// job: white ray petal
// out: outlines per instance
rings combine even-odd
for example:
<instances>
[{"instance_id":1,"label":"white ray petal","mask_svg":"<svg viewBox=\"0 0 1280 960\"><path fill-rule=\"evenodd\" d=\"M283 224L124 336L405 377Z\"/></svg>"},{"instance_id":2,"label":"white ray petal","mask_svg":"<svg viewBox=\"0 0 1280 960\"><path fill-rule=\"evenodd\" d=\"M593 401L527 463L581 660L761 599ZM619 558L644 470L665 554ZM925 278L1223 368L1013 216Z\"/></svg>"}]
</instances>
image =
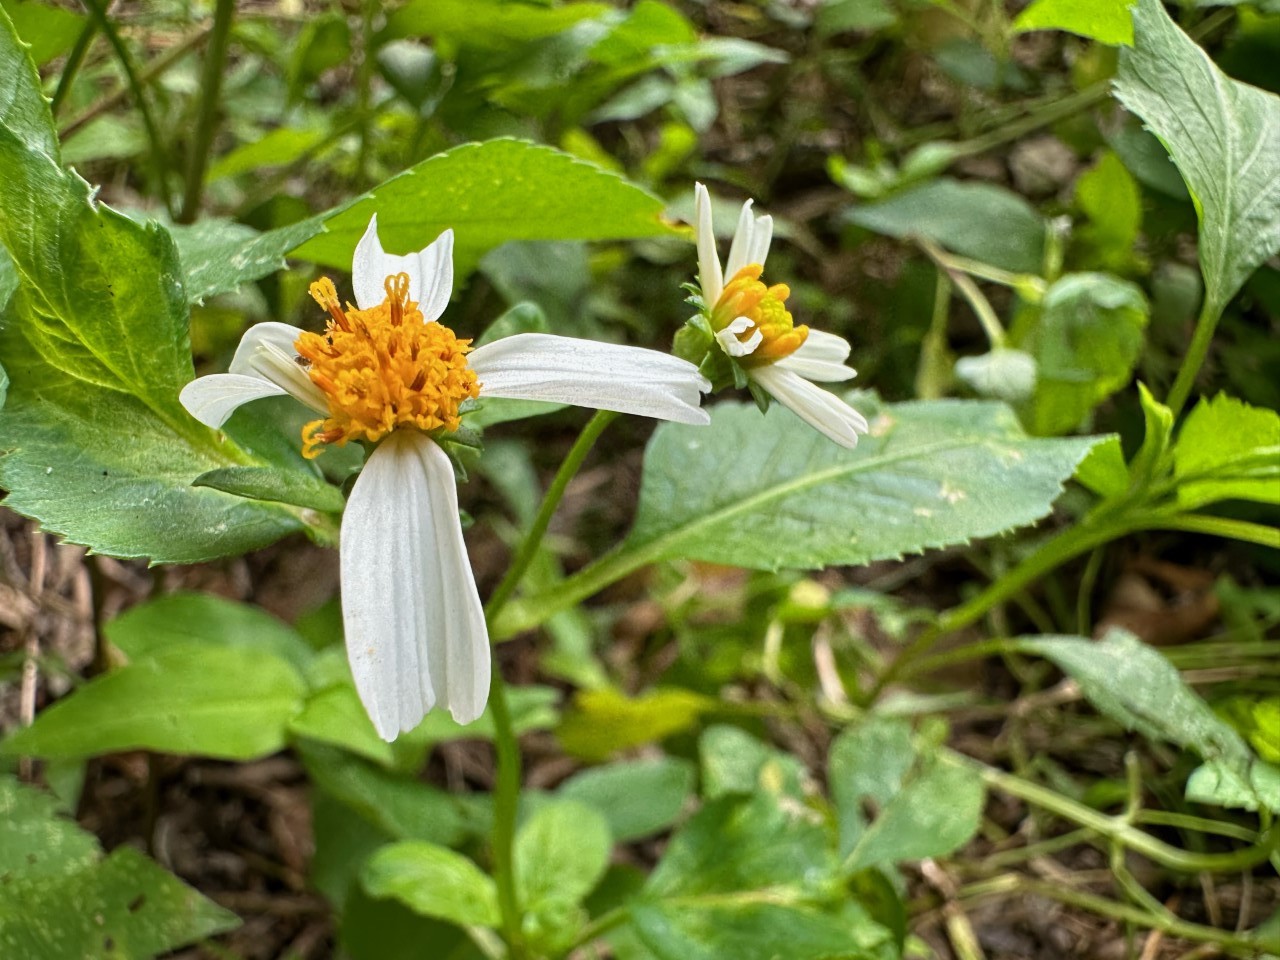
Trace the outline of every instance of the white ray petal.
<instances>
[{"instance_id":1,"label":"white ray petal","mask_svg":"<svg viewBox=\"0 0 1280 960\"><path fill-rule=\"evenodd\" d=\"M385 279L403 272L409 276L409 298L418 302L425 321L432 322L443 314L452 293L453 275L452 259L454 240L453 230L446 230L433 242L418 252L400 256L386 253L381 245L377 230L377 217L375 213L354 252L352 270L354 295L359 309L370 309L382 303L386 297Z\"/></svg>"},{"instance_id":2,"label":"white ray petal","mask_svg":"<svg viewBox=\"0 0 1280 960\"><path fill-rule=\"evenodd\" d=\"M727 355L737 358L749 355L759 347L763 340L763 335L759 328L755 330L745 343L738 339L739 335L756 326L753 320L746 317L737 317L723 329L716 333L716 340Z\"/></svg>"},{"instance_id":3,"label":"white ray petal","mask_svg":"<svg viewBox=\"0 0 1280 960\"><path fill-rule=\"evenodd\" d=\"M725 277L730 281L741 268L753 262L748 256L753 248L753 237L756 225L756 220L752 211L753 201L749 199L743 203L725 267Z\"/></svg>"},{"instance_id":4,"label":"white ray petal","mask_svg":"<svg viewBox=\"0 0 1280 960\"><path fill-rule=\"evenodd\" d=\"M297 362L295 342L304 331L294 326L279 322L264 322L252 326L242 337L229 368L229 373L264 379L318 412L328 414L328 406L324 395L309 378L306 366Z\"/></svg>"},{"instance_id":5,"label":"white ray petal","mask_svg":"<svg viewBox=\"0 0 1280 960\"><path fill-rule=\"evenodd\" d=\"M748 375L761 385L779 402L794 412L797 416L835 442L850 449L856 447L859 433L866 433L869 428L864 417L838 397L808 381L794 372L776 364L753 368Z\"/></svg>"},{"instance_id":6,"label":"white ray petal","mask_svg":"<svg viewBox=\"0 0 1280 960\"><path fill-rule=\"evenodd\" d=\"M375 448L352 490L342 522L340 550L343 618L348 656L359 696L380 736L389 741L415 727L433 705L447 706L459 724L471 722L483 711L490 680L489 644L483 613L463 541L452 468L445 453L423 433L397 430Z\"/></svg>"},{"instance_id":7,"label":"white ray petal","mask_svg":"<svg viewBox=\"0 0 1280 960\"><path fill-rule=\"evenodd\" d=\"M842 337L820 330L811 328L805 341L792 355L805 359L824 360L832 362L842 362L847 359L851 351L850 343Z\"/></svg>"},{"instance_id":8,"label":"white ray petal","mask_svg":"<svg viewBox=\"0 0 1280 960\"><path fill-rule=\"evenodd\" d=\"M756 219L754 229L752 233L750 246L747 252L746 264L755 263L764 267L770 247L773 233L773 217L766 215Z\"/></svg>"},{"instance_id":9,"label":"white ray petal","mask_svg":"<svg viewBox=\"0 0 1280 960\"><path fill-rule=\"evenodd\" d=\"M284 395L286 391L269 381L259 377L234 374L215 374L198 378L185 385L179 395L180 402L196 420L214 429L220 428L239 406L250 401L271 396Z\"/></svg>"},{"instance_id":10,"label":"white ray petal","mask_svg":"<svg viewBox=\"0 0 1280 960\"><path fill-rule=\"evenodd\" d=\"M480 396L551 401L702 425L709 422L709 416L700 407L700 393L711 389L707 380L688 362L654 350L543 334L527 333L504 338L476 349L468 359L480 382Z\"/></svg>"},{"instance_id":11,"label":"white ray petal","mask_svg":"<svg viewBox=\"0 0 1280 960\"><path fill-rule=\"evenodd\" d=\"M705 304L708 309L714 306L722 293L724 281L716 246L716 240L713 229L710 195L704 185L697 183L695 189L696 224L695 231L699 263L699 280Z\"/></svg>"},{"instance_id":12,"label":"white ray petal","mask_svg":"<svg viewBox=\"0 0 1280 960\"><path fill-rule=\"evenodd\" d=\"M836 382L849 380L856 376L856 371L842 362L848 357L851 348L847 341L838 336L811 328L805 342L789 356L776 362L777 366L795 373L808 380L819 382Z\"/></svg>"}]
</instances>

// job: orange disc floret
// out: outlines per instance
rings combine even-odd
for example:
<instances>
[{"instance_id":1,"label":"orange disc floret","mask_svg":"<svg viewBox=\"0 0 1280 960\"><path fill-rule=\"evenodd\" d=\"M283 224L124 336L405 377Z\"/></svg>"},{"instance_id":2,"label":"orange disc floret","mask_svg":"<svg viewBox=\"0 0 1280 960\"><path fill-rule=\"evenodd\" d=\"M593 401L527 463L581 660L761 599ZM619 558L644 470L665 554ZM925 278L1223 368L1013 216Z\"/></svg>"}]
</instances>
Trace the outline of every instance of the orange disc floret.
<instances>
[{"instance_id":1,"label":"orange disc floret","mask_svg":"<svg viewBox=\"0 0 1280 960\"><path fill-rule=\"evenodd\" d=\"M364 310L341 307L334 285L325 277L311 285L311 296L331 314L324 333L303 333L294 344L300 358L309 364L309 377L327 398L330 416L307 424L303 430L303 454L309 458L317 456L323 444L343 444L356 438L376 442L397 428L410 427L430 433L456 431L460 424L458 408L466 399L478 397L479 384L466 359L471 340L458 338L439 322L424 323L416 302L408 300L409 278L403 273L386 279L387 298L378 306Z\"/></svg>"},{"instance_id":2,"label":"orange disc floret","mask_svg":"<svg viewBox=\"0 0 1280 960\"><path fill-rule=\"evenodd\" d=\"M776 361L794 353L807 339L809 328L804 325L797 326L785 305L791 289L785 284L765 285L760 279L764 268L758 264L750 264L740 269L725 286L721 295L711 310L711 325L716 332L721 331L740 316L752 321L755 326L737 335L743 343L748 342L758 330L763 340L753 352L737 359L744 366L757 366Z\"/></svg>"}]
</instances>

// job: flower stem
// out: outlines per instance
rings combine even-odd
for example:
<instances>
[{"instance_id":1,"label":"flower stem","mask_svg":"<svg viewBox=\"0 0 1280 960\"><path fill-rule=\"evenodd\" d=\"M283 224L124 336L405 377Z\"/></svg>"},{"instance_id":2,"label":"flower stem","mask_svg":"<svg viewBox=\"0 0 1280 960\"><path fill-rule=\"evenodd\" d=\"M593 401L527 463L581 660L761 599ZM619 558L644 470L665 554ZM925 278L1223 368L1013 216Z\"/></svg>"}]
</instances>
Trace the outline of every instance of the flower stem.
<instances>
[{"instance_id":1,"label":"flower stem","mask_svg":"<svg viewBox=\"0 0 1280 960\"><path fill-rule=\"evenodd\" d=\"M511 714L505 682L496 664L491 679L490 708L494 724L497 767L492 838L494 873L497 886L503 933L514 960L527 956L523 941L523 927L515 880L514 844L521 789L521 754ZM619 414L599 410L586 425L553 478L533 521L523 538L506 574L485 607L486 622L491 626L518 586L539 548L551 520L568 486L601 433Z\"/></svg>"},{"instance_id":2,"label":"flower stem","mask_svg":"<svg viewBox=\"0 0 1280 960\"><path fill-rule=\"evenodd\" d=\"M1218 322L1223 311L1207 297L1201 310L1193 337L1166 402L1176 420L1187 400L1205 360Z\"/></svg>"},{"instance_id":3,"label":"flower stem","mask_svg":"<svg viewBox=\"0 0 1280 960\"><path fill-rule=\"evenodd\" d=\"M195 136L192 140L182 205L178 219L179 223L192 223L198 215L210 149L216 126L222 77L229 44L230 31L235 9L235 0L217 0L213 25L203 67L201 107Z\"/></svg>"}]
</instances>

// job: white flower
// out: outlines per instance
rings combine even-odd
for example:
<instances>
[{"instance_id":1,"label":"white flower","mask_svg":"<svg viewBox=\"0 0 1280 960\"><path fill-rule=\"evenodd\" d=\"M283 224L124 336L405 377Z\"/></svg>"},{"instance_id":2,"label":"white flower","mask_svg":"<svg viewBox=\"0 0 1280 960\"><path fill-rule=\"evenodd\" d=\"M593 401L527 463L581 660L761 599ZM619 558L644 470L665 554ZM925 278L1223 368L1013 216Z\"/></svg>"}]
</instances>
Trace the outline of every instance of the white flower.
<instances>
[{"instance_id":1,"label":"white flower","mask_svg":"<svg viewBox=\"0 0 1280 960\"><path fill-rule=\"evenodd\" d=\"M814 382L838 382L854 378L856 372L845 364L852 348L843 338L795 324L784 303L790 292L785 283L767 287L760 280L772 237L772 217L754 215L751 200L745 201L723 272L717 253L709 193L702 184L695 185L697 243L700 285L705 311L718 345L741 368L748 378L824 435L847 448L855 448L859 434L869 431L864 417L835 395L817 386Z\"/></svg>"},{"instance_id":2,"label":"white flower","mask_svg":"<svg viewBox=\"0 0 1280 960\"><path fill-rule=\"evenodd\" d=\"M357 307L342 309L331 281L313 283L312 294L331 315L324 333L312 333L281 323L259 323L244 334L228 373L196 378L181 391L181 402L202 424L219 428L240 404L262 397L288 393L322 415L304 429L304 453L314 457L323 446L356 439L377 442L352 490L342 521L340 539L342 603L348 657L358 692L379 734L387 741L414 727L433 706L447 707L457 723L470 723L483 713L490 685L490 651L485 619L463 541L452 463L434 439L459 429L459 404L476 397L547 400L697 424L710 422L699 403L709 385L692 364L657 351L540 334L518 334L475 349L437 322L451 297L453 233L448 230L422 251L402 257L385 254L378 239L375 216L354 253L353 284Z\"/></svg>"}]
</instances>

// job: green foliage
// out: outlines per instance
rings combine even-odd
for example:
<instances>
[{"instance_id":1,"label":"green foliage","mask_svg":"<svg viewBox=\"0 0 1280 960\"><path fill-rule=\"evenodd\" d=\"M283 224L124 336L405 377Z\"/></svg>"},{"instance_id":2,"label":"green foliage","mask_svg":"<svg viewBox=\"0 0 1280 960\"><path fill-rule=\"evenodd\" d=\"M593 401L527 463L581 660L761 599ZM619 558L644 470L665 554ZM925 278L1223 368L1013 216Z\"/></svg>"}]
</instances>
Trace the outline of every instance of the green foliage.
<instances>
[{"instance_id":1,"label":"green foliage","mask_svg":"<svg viewBox=\"0 0 1280 960\"><path fill-rule=\"evenodd\" d=\"M1139 358L1149 315L1147 300L1138 286L1106 274L1067 274L1047 288L1041 306L1042 313L1027 348L1036 359L1036 386L1029 417L1031 431L1041 434L1063 433L1078 427L1100 402L1126 385Z\"/></svg>"},{"instance_id":2,"label":"green foliage","mask_svg":"<svg viewBox=\"0 0 1280 960\"><path fill-rule=\"evenodd\" d=\"M682 814L692 794L695 772L688 762L669 757L649 760L625 761L584 770L567 779L556 792L559 797L593 807L606 819L610 835L618 842L630 842L658 833L672 825Z\"/></svg>"},{"instance_id":3,"label":"green foliage","mask_svg":"<svg viewBox=\"0 0 1280 960\"><path fill-rule=\"evenodd\" d=\"M384 846L367 861L361 873L361 881L368 895L379 898L395 898L419 914L464 926L470 925L496 927L500 921L495 883L466 857L447 848L420 841L407 841Z\"/></svg>"},{"instance_id":4,"label":"green foliage","mask_svg":"<svg viewBox=\"0 0 1280 960\"><path fill-rule=\"evenodd\" d=\"M709 799L736 793L751 794L760 789L801 799L805 793L806 771L797 758L772 748L736 727L725 725L708 727L699 740L701 758L703 793Z\"/></svg>"},{"instance_id":5,"label":"green foliage","mask_svg":"<svg viewBox=\"0 0 1280 960\"><path fill-rule=\"evenodd\" d=\"M1075 189L1076 204L1089 221L1077 229L1076 238L1087 251L1089 265L1120 273L1127 273L1144 265L1135 250L1138 243L1142 224L1142 202L1139 186L1116 153L1108 151L1103 154L1096 164L1078 178Z\"/></svg>"},{"instance_id":6,"label":"green foliage","mask_svg":"<svg viewBox=\"0 0 1280 960\"><path fill-rule=\"evenodd\" d=\"M32 960L60 960L67 957L100 958L149 958L232 928L239 922L233 915L209 901L134 849L124 846L103 857L93 836L55 814L53 798L6 777L0 777L0 871L5 881L5 896L0 899L0 950L4 955Z\"/></svg>"},{"instance_id":7,"label":"green foliage","mask_svg":"<svg viewBox=\"0 0 1280 960\"><path fill-rule=\"evenodd\" d=\"M515 892L525 915L524 923L526 935L544 951L559 953L571 944L574 935L582 926L587 916L580 904L602 879L608 866L613 842L605 817L593 808L572 800L557 799L539 807L521 827L515 839Z\"/></svg>"},{"instance_id":8,"label":"green foliage","mask_svg":"<svg viewBox=\"0 0 1280 960\"><path fill-rule=\"evenodd\" d=\"M775 404L763 418L753 406L725 402L714 408L710 430L667 423L658 429L647 450L637 521L626 547L649 560L682 557L763 569L864 563L1001 533L1042 518L1095 439L1038 440L1026 437L1011 412L1001 404L946 401L885 405L866 394L851 396L851 403L871 420L872 430L852 452L799 425L792 413Z\"/></svg>"},{"instance_id":9,"label":"green foliage","mask_svg":"<svg viewBox=\"0 0 1280 960\"><path fill-rule=\"evenodd\" d=\"M1141 117L1168 150L1193 196L1200 219L1199 254L1206 287L1206 309L1216 316L1260 263L1280 250L1280 98L1226 77L1202 50L1172 23L1159 0L1140 0L1133 9L1136 40L1133 49L1122 52L1115 93L1124 105Z\"/></svg>"},{"instance_id":10,"label":"green foliage","mask_svg":"<svg viewBox=\"0 0 1280 960\"><path fill-rule=\"evenodd\" d=\"M321 218L310 218L292 225L261 233L236 222L218 219L204 220L190 226L169 227L182 263L186 298L189 303L199 303L210 297L233 291L245 284L262 278L285 267L284 255L324 230Z\"/></svg>"},{"instance_id":11,"label":"green foliage","mask_svg":"<svg viewBox=\"0 0 1280 960\"><path fill-rule=\"evenodd\" d=\"M874 204L855 208L847 215L850 222L874 231L898 238L921 237L967 257L1011 271L1033 274L1040 272L1044 258L1047 223L1022 197L994 184L939 178Z\"/></svg>"},{"instance_id":12,"label":"green foliage","mask_svg":"<svg viewBox=\"0 0 1280 960\"><path fill-rule=\"evenodd\" d=\"M385 249L394 254L419 249L449 227L455 231L455 270L465 275L486 251L510 240L615 239L668 235L671 229L660 221L662 202L617 175L553 149L524 141L504 139L458 147L427 159L325 217L325 231L297 248L294 255L341 269L349 269L353 250L374 212L379 214L379 233Z\"/></svg>"},{"instance_id":13,"label":"green foliage","mask_svg":"<svg viewBox=\"0 0 1280 960\"><path fill-rule=\"evenodd\" d=\"M909 723L894 719L873 719L845 730L832 746L828 774L840 824L840 849L845 869L851 872L902 861L944 856L966 843L978 831L986 795L979 777L951 759L938 755L934 747L914 741ZM863 811L865 802L873 803L879 814L869 824Z\"/></svg>"},{"instance_id":14,"label":"green foliage","mask_svg":"<svg viewBox=\"0 0 1280 960\"><path fill-rule=\"evenodd\" d=\"M1280 415L1276 411L1251 406L1224 394L1202 400L1189 414L1180 429L1172 452L1177 502L1184 509L1193 509L1219 500L1238 499L1280 504Z\"/></svg>"},{"instance_id":15,"label":"green foliage","mask_svg":"<svg viewBox=\"0 0 1280 960\"><path fill-rule=\"evenodd\" d=\"M606 688L580 692L574 699L574 711L567 715L557 731L561 746L569 753L587 760L603 760L618 750L659 740L692 727L704 713L714 707L715 701L686 690L670 689L656 690L630 700L614 690Z\"/></svg>"},{"instance_id":16,"label":"green foliage","mask_svg":"<svg viewBox=\"0 0 1280 960\"><path fill-rule=\"evenodd\" d=\"M1121 0L1035 0L1015 19L1014 28L1021 31L1052 29L1062 29L1106 44L1132 46L1134 37L1133 25L1127 5Z\"/></svg>"}]
</instances>

